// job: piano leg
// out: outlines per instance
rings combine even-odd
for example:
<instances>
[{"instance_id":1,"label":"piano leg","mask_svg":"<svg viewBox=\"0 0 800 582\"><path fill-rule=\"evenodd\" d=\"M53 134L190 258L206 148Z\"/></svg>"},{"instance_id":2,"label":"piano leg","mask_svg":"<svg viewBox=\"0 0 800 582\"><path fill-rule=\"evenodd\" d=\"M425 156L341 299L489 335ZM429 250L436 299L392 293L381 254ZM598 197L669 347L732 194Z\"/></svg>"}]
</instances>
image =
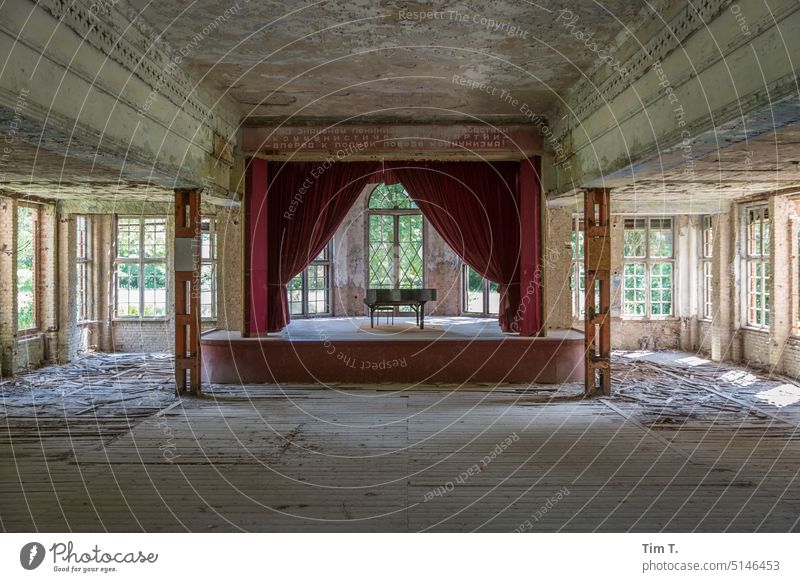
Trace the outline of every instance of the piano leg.
<instances>
[{"instance_id":1,"label":"piano leg","mask_svg":"<svg viewBox=\"0 0 800 582\"><path fill-rule=\"evenodd\" d=\"M425 306L423 302L419 307L418 309L419 317L420 329L423 330L424 328L424 308Z\"/></svg>"},{"instance_id":2,"label":"piano leg","mask_svg":"<svg viewBox=\"0 0 800 582\"><path fill-rule=\"evenodd\" d=\"M374 311L373 307L370 306L370 318L371 328L374 328Z\"/></svg>"}]
</instances>

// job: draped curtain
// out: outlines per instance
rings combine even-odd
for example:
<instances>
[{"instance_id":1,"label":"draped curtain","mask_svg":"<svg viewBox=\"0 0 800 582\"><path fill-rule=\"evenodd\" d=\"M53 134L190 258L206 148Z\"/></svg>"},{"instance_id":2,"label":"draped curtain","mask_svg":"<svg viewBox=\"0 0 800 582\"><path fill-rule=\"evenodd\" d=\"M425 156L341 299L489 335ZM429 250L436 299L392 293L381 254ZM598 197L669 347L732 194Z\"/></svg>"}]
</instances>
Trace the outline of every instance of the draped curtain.
<instances>
[{"instance_id":1,"label":"draped curtain","mask_svg":"<svg viewBox=\"0 0 800 582\"><path fill-rule=\"evenodd\" d=\"M499 319L501 329L531 335L540 332L542 324L540 278L541 262L538 163L524 167L521 178L519 162L391 162L382 166L376 162L321 163L316 162L269 162L266 174L269 178L267 197L266 331L281 331L290 320L286 285L324 249L367 184L401 182L432 226L466 263L485 278L498 284L501 297ZM521 299L521 276L525 283L525 297ZM257 240L251 232L251 243Z\"/></svg>"},{"instance_id":2,"label":"draped curtain","mask_svg":"<svg viewBox=\"0 0 800 582\"><path fill-rule=\"evenodd\" d=\"M385 179L400 181L435 229L458 255L471 267L484 277L498 284L500 296L499 322L502 331L518 331L520 296L520 212L518 186L519 162L393 162L386 165Z\"/></svg>"},{"instance_id":3,"label":"draped curtain","mask_svg":"<svg viewBox=\"0 0 800 582\"><path fill-rule=\"evenodd\" d=\"M267 330L273 332L282 330L290 321L287 290L286 285L310 263L327 245L368 182L375 180L374 171L378 165L371 162L326 163L310 162L269 162L268 212L268 243L269 255L267 270Z\"/></svg>"}]
</instances>

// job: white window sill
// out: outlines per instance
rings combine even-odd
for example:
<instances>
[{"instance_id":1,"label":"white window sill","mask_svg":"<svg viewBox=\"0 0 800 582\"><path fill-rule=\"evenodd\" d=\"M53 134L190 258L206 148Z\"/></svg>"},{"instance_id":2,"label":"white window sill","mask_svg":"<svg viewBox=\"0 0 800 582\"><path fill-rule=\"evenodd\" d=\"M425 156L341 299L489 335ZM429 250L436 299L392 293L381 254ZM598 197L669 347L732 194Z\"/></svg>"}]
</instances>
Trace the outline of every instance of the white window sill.
<instances>
[{"instance_id":1,"label":"white window sill","mask_svg":"<svg viewBox=\"0 0 800 582\"><path fill-rule=\"evenodd\" d=\"M658 317L629 317L623 316L619 318L623 321L630 322L655 323L653 322L675 322L680 321L680 318L672 316Z\"/></svg>"},{"instance_id":2,"label":"white window sill","mask_svg":"<svg viewBox=\"0 0 800 582\"><path fill-rule=\"evenodd\" d=\"M165 323L170 321L170 318L166 317L140 318L130 317L132 318L113 318L112 321L114 323Z\"/></svg>"},{"instance_id":3,"label":"white window sill","mask_svg":"<svg viewBox=\"0 0 800 582\"><path fill-rule=\"evenodd\" d=\"M767 336L770 332L770 331L768 327L755 327L748 325L746 325L741 327L741 329L746 331L767 334Z\"/></svg>"}]
</instances>

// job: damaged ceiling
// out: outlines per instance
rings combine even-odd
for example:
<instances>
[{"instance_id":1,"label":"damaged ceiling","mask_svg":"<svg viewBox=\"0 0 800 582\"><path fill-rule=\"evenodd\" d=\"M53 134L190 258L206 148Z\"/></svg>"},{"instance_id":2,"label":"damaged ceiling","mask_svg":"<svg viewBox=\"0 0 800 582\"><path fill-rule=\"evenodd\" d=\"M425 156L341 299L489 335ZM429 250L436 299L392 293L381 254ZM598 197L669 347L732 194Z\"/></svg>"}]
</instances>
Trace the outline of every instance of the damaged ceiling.
<instances>
[{"instance_id":1,"label":"damaged ceiling","mask_svg":"<svg viewBox=\"0 0 800 582\"><path fill-rule=\"evenodd\" d=\"M162 30L165 39L185 56L184 64L197 80L209 80L240 103L249 124L287 119L321 121L340 120L360 116L369 121L409 121L422 122L460 120L474 116L487 121L530 122L528 112L545 115L574 83L597 64L597 57L565 27L567 16L576 17L581 29L590 30L599 46L614 46L616 37L635 21L641 6L624 0L568 7L551 0L535 2L508 0L491 2L463 1L427 3L390 0L355 0L344 3L327 1L313 3L268 1L243 5L211 0L192 2L158 2L131 0L149 22Z\"/></svg>"}]
</instances>

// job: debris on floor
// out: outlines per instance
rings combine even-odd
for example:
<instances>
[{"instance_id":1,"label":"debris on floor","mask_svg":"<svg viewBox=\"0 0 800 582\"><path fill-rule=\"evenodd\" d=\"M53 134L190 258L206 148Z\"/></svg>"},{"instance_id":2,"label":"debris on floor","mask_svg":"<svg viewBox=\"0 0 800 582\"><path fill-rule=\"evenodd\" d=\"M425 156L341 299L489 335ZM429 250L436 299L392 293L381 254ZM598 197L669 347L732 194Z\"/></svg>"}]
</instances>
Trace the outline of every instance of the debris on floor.
<instances>
[{"instance_id":1,"label":"debris on floor","mask_svg":"<svg viewBox=\"0 0 800 582\"><path fill-rule=\"evenodd\" d=\"M795 415L779 417L779 409L800 402L800 386L785 378L727 363L719 363L679 352L628 352L621 351L613 353L612 372L613 393L609 400L629 413L644 425L653 428L707 428L711 426L730 425L740 429L748 427L761 428L775 423L786 426L797 426Z\"/></svg>"},{"instance_id":2,"label":"debris on floor","mask_svg":"<svg viewBox=\"0 0 800 582\"><path fill-rule=\"evenodd\" d=\"M71 437L86 436L114 436L126 431L139 421L175 404L173 358L168 354L108 354L94 353L88 354L69 364L49 366L4 380L0 384L0 419L15 434L26 428L41 434L64 434Z\"/></svg>"}]
</instances>

